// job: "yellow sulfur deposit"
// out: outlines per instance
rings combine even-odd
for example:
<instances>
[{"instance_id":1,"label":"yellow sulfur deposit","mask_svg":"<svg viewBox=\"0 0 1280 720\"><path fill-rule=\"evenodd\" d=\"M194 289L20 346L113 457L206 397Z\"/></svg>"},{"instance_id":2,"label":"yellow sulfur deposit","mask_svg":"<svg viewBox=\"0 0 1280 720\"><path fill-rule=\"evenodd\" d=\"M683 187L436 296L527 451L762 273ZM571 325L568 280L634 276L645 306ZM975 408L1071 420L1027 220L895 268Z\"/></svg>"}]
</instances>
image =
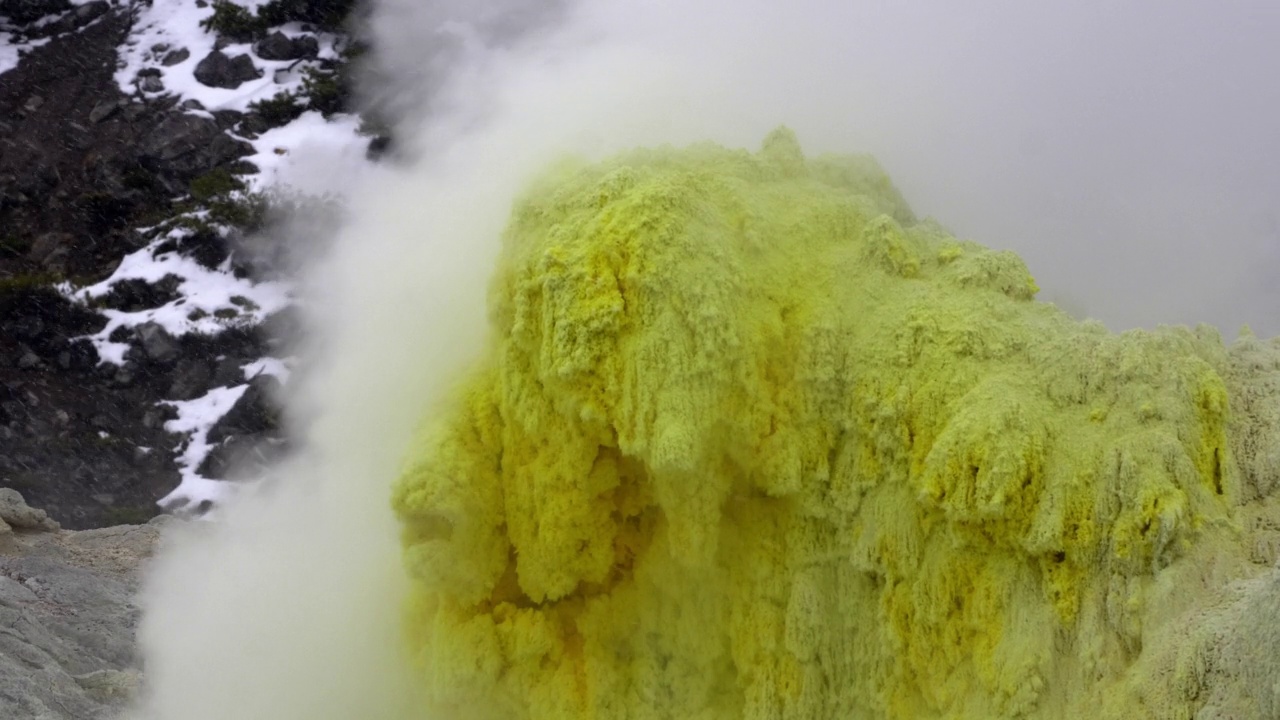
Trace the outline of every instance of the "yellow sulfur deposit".
<instances>
[{"instance_id":1,"label":"yellow sulfur deposit","mask_svg":"<svg viewBox=\"0 0 1280 720\"><path fill-rule=\"evenodd\" d=\"M1175 328L1114 334L1035 300L1037 286L1019 257L956 239L931 221L917 221L878 165L868 157L804 157L792 133L781 128L755 154L714 146L636 151L598 165L565 164L545 176L515 207L491 296L492 345L450 406L424 430L393 498L403 523L406 564L418 587L408 610L407 635L439 717L469 719L711 719L1192 717L1225 682L1255 682L1212 663L1235 615L1278 612L1232 580L1262 584L1275 548L1253 559L1237 551L1268 527L1280 414L1280 348L1251 338L1226 349L1212 330ZM1240 641L1237 664L1271 658ZM1255 685L1277 694L1275 659Z\"/></svg>"}]
</instances>

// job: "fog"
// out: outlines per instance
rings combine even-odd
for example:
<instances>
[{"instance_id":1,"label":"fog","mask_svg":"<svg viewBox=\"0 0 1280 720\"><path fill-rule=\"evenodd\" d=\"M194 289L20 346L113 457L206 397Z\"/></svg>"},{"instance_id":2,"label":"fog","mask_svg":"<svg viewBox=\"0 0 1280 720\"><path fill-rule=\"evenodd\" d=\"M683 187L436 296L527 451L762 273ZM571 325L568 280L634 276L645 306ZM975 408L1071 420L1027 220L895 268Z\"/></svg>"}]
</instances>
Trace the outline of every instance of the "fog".
<instances>
[{"instance_id":1,"label":"fog","mask_svg":"<svg viewBox=\"0 0 1280 720\"><path fill-rule=\"evenodd\" d=\"M932 216L961 236L1022 253L1047 298L1118 329L1175 322L1217 322L1228 339L1246 322L1260 334L1280 333L1280 226L1274 200L1280 187L1280 86L1270 78L1280 63L1280 7L1266 2L881 2L656 0L565 3L382 0L368 18L379 66L363 91L397 121L401 161L350 192L350 218L304 279L311 332L301 351L312 369L298 379L288 414L309 449L213 522L174 536L149 580L141 631L148 689L137 717L159 720L420 717L398 641L398 608L406 590L387 496L413 429L484 348L486 284L512 200L539 169L567 153L596 157L637 145L711 141L753 148L778 123L793 127L808 152L870 152L880 159L920 216Z\"/></svg>"}]
</instances>

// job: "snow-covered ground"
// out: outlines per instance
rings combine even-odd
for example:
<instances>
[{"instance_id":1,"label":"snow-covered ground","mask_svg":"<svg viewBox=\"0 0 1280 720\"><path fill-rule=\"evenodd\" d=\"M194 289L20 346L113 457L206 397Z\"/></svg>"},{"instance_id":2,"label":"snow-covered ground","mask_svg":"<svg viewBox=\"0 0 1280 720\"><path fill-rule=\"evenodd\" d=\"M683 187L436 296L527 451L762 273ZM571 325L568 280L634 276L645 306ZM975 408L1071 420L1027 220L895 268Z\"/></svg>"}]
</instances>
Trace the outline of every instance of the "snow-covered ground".
<instances>
[{"instance_id":1,"label":"snow-covered ground","mask_svg":"<svg viewBox=\"0 0 1280 720\"><path fill-rule=\"evenodd\" d=\"M16 67L21 57L33 48L38 47L48 42L48 38L35 40L19 43L14 41L14 34L6 30L0 30L0 75Z\"/></svg>"},{"instance_id":2,"label":"snow-covered ground","mask_svg":"<svg viewBox=\"0 0 1280 720\"><path fill-rule=\"evenodd\" d=\"M116 330L155 322L176 338L189 333L212 335L231 327L253 326L292 302L292 288L285 282L257 282L234 275L229 260L220 268L207 268L173 248L190 230L170 225L138 229L149 244L125 257L110 278L86 287L61 286L64 295L86 304L109 293L120 281L139 280L154 284L168 276L178 277L177 298L159 307L136 311L102 310L108 321L103 330L88 337L98 352L101 363L123 364L128 345L110 340ZM199 25L214 12L211 4L201 8L192 0L154 0L148 5L139 5L133 32L120 51L115 80L127 95L149 99L165 94L200 103L187 111L204 117L216 110L246 111L251 103L302 89L305 68L316 64L314 60L272 61L258 57L251 44L231 44L221 49L228 56L248 54L263 75L232 90L205 86L194 78L195 66L214 49L215 37ZM252 144L256 152L245 159L259 167L260 173L241 177L250 193L277 190L339 199L359 176L377 171L365 155L368 138L358 134L359 118L349 115L324 116L311 110L288 124L252 138L233 136ZM177 415L164 428L182 438L174 449L181 474L180 485L158 502L165 508L185 508L198 513L224 499L233 485L201 476L197 470L214 447L209 440L210 429L237 403L249 386L245 384L211 388L204 396L189 400L160 402L176 409ZM288 376L288 359L264 357L243 367L246 380L266 373L285 381ZM28 48L43 41L16 46L0 24L0 73L13 67ZM343 39L333 33L312 33L319 43L319 59L337 59ZM159 70L163 91L145 92L138 83L140 70ZM295 23L274 28L293 38L304 33L303 25ZM166 56L185 48L186 58L164 66ZM237 0L252 11L265 0Z\"/></svg>"},{"instance_id":3,"label":"snow-covered ground","mask_svg":"<svg viewBox=\"0 0 1280 720\"><path fill-rule=\"evenodd\" d=\"M21 57L34 48L39 47L49 42L51 38L43 38L27 40L20 42L16 41L14 29L10 24L7 17L0 15L0 75L17 67ZM80 6L93 0L69 0L71 9L59 14L48 16L32 23L32 27L40 27L55 21Z\"/></svg>"},{"instance_id":4,"label":"snow-covered ground","mask_svg":"<svg viewBox=\"0 0 1280 720\"><path fill-rule=\"evenodd\" d=\"M186 228L178 228L162 234L145 247L125 257L112 275L99 283L78 289L63 284L63 291L74 299L85 302L107 295L120 281L133 280L156 283L169 276L179 277L178 298L158 307L129 312L107 309L101 311L108 319L107 325L99 332L89 337L103 362L122 365L130 344L110 341L110 337L119 328L131 328L148 323L157 323L175 337L189 333L216 334L228 327L255 325L288 305L291 300L289 286L280 282L256 282L234 276L229 258L220 268L210 269L166 246L190 233Z\"/></svg>"}]
</instances>

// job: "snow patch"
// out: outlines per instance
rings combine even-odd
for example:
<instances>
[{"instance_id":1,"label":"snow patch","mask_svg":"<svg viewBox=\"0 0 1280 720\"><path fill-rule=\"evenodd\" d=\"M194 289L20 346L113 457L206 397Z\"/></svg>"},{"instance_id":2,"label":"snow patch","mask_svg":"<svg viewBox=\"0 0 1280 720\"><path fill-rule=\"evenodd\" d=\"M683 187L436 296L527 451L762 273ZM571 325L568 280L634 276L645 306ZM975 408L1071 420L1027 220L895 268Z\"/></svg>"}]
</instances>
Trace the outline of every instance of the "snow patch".
<instances>
[{"instance_id":1,"label":"snow patch","mask_svg":"<svg viewBox=\"0 0 1280 720\"><path fill-rule=\"evenodd\" d=\"M132 34L120 49L120 60L114 77L123 92L131 95L138 92L149 98L175 94L180 100L196 99L207 111L224 110L246 111L250 103L271 98L281 91L298 91L302 86L302 68L309 64L305 61L269 61L253 55L251 43L228 44L221 51L229 57L249 53L262 75L259 79L244 82L235 89L207 87L194 78L195 67L214 50L216 37L200 26L201 22L214 14L212 3L202 8L189 0L153 0L152 4L140 11ZM158 92L143 92L137 86L138 73L145 68L159 69L164 89ZM190 54L180 62L167 66L160 64L165 55L185 48ZM238 2L252 11L263 2ZM330 37L327 46L332 53L337 39Z\"/></svg>"},{"instance_id":2,"label":"snow patch","mask_svg":"<svg viewBox=\"0 0 1280 720\"><path fill-rule=\"evenodd\" d=\"M118 328L130 328L154 321L176 338L191 332L214 336L228 328L260 323L268 316L286 307L291 301L289 286L281 282L256 282L235 276L230 267L230 260L212 270L166 246L190 233L179 228L159 237L147 246L125 257L112 275L99 283L76 290L65 284L58 287L72 299L84 303L106 295L121 281L134 279L154 284L171 275L179 278L178 297L158 307L130 312L111 309L100 310L108 322L101 331L87 337L97 350L101 362L122 365L129 344L110 340L111 336Z\"/></svg>"},{"instance_id":3,"label":"snow patch","mask_svg":"<svg viewBox=\"0 0 1280 720\"><path fill-rule=\"evenodd\" d=\"M243 365L242 370L246 378L251 380L260 375L266 375L273 376L283 384L287 381L291 371L286 360L268 357L264 357Z\"/></svg>"},{"instance_id":4,"label":"snow patch","mask_svg":"<svg viewBox=\"0 0 1280 720\"><path fill-rule=\"evenodd\" d=\"M50 38L31 40L18 43L13 42L13 33L5 31L0 31L0 75L16 68L22 56L32 49L43 45L50 41Z\"/></svg>"},{"instance_id":5,"label":"snow patch","mask_svg":"<svg viewBox=\"0 0 1280 720\"><path fill-rule=\"evenodd\" d=\"M188 435L186 440L174 449L181 454L178 459L181 481L177 488L159 500L157 504L166 511L186 510L200 513L226 499L231 491L231 484L224 481L208 479L198 474L198 469L214 446L208 441L208 434L218 420L231 410L247 389L249 384L214 388L201 397L185 401L163 401L159 404L175 407L178 417L165 423L164 428L168 432Z\"/></svg>"},{"instance_id":6,"label":"snow patch","mask_svg":"<svg viewBox=\"0 0 1280 720\"><path fill-rule=\"evenodd\" d=\"M352 115L334 115L328 121L317 111L308 111L287 125L264 132L255 140L249 140L257 153L245 158L259 168L259 174L243 177L252 191L262 191L271 187L289 188L305 194L319 196L340 195L369 175L379 170L378 166L367 159L365 149L369 139L358 134L359 118Z\"/></svg>"}]
</instances>

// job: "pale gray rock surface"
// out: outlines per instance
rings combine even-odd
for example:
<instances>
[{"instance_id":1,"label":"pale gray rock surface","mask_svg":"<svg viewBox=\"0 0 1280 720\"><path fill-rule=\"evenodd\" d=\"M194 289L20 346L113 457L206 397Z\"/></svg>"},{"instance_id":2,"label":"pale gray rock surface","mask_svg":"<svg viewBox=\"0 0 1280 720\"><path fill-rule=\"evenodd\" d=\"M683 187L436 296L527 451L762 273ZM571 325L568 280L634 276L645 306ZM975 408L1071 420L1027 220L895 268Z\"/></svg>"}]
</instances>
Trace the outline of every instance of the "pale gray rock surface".
<instances>
[{"instance_id":1,"label":"pale gray rock surface","mask_svg":"<svg viewBox=\"0 0 1280 720\"><path fill-rule=\"evenodd\" d=\"M134 639L139 610L135 603L141 567L154 550L163 522L80 531L61 531L43 512L27 507L15 491L0 488L0 515L9 531L0 531L0 718L30 718L34 720L103 720L116 717L137 687L141 677Z\"/></svg>"}]
</instances>

